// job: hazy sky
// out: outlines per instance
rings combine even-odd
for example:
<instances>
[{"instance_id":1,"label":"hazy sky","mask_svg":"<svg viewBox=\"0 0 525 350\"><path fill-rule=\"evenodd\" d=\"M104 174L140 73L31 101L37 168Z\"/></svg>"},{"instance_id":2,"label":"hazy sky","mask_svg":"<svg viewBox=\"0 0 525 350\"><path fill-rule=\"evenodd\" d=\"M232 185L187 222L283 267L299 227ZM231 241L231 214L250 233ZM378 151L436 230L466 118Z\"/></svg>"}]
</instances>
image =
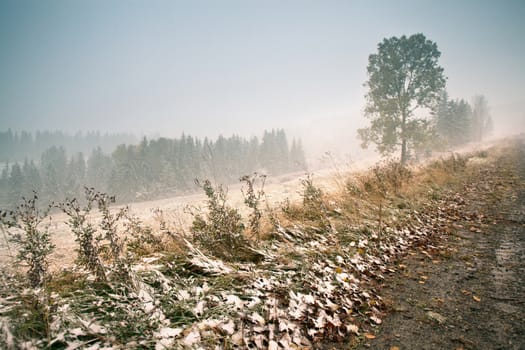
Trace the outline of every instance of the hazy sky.
<instances>
[{"instance_id":1,"label":"hazy sky","mask_svg":"<svg viewBox=\"0 0 525 350\"><path fill-rule=\"evenodd\" d=\"M524 130L525 119L525 1L468 0L360 1L213 0L163 1L48 1L0 0L0 129L44 129L117 131L177 136L184 132L199 136L238 133L245 136L259 135L263 129L282 128L326 139L341 137L355 138L355 129L366 124L362 116L368 55L374 52L382 38L420 32L437 43L442 53L440 64L444 66L450 97L470 99L474 94L483 93L488 99L498 129Z\"/></svg>"}]
</instances>

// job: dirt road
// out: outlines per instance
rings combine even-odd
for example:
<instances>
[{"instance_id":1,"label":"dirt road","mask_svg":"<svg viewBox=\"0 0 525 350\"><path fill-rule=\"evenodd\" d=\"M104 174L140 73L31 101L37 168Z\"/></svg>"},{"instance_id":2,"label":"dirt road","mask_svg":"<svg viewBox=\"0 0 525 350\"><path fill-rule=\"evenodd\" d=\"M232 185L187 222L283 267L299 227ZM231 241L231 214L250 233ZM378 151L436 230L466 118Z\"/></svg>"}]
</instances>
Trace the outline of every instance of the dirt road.
<instances>
[{"instance_id":1,"label":"dirt road","mask_svg":"<svg viewBox=\"0 0 525 350\"><path fill-rule=\"evenodd\" d=\"M494 166L480 167L474 181L466 184L459 194L462 199L457 220L451 222L450 231L437 235L429 246L412 251L398 266L402 272L388 277L382 284L384 297L387 305L386 316L374 335L364 338L357 349L525 349L525 146L522 141L520 146L514 148L512 154L502 155Z\"/></svg>"}]
</instances>

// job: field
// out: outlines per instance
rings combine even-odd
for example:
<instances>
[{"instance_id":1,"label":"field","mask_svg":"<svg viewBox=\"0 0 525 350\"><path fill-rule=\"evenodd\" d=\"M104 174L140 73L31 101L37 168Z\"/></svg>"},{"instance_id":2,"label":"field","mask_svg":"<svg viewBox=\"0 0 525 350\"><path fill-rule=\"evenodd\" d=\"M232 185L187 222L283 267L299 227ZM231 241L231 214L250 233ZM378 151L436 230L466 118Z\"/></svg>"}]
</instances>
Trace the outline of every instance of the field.
<instances>
[{"instance_id":1,"label":"field","mask_svg":"<svg viewBox=\"0 0 525 350\"><path fill-rule=\"evenodd\" d=\"M219 349L242 348L422 348L451 347L478 348L497 346L520 348L524 343L520 323L510 321L524 312L519 296L524 291L516 271L522 268L523 197L525 160L523 140L515 138L488 147L445 156L408 168L391 161L372 166L368 171L352 172L336 169L311 176L293 174L266 181L263 197L252 197L251 206L246 204L239 185L230 187L225 202L219 187L204 187L206 194L133 204L129 215L118 217L119 207L89 214L85 224L76 224L86 232L86 222L95 226L109 218L116 225L96 228L106 236L94 245L98 253L95 265L75 260L79 246L64 214L53 215L49 228L56 249L51 255L51 266L35 289L30 287L24 268L4 269L0 291L0 319L4 348L189 348ZM509 321L491 328L490 315ZM489 340L478 335L490 329L499 334ZM258 185L262 178L251 178ZM262 188L254 186L256 195ZM10 243L11 252L18 248Z\"/></svg>"}]
</instances>

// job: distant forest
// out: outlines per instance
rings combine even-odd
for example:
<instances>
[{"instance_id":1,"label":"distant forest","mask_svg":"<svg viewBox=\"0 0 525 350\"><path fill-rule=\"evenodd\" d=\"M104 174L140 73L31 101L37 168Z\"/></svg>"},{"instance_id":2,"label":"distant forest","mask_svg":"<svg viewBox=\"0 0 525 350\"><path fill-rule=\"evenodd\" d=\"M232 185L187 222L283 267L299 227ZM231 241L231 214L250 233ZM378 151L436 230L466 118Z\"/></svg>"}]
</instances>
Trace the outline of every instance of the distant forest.
<instances>
[{"instance_id":1,"label":"distant forest","mask_svg":"<svg viewBox=\"0 0 525 350\"><path fill-rule=\"evenodd\" d=\"M88 155L93 149L99 147L106 153L111 153L119 144L134 144L141 140L134 135L123 133L108 133L102 134L97 131L92 131L84 133L78 132L72 135L61 131L36 131L34 134L26 131L16 132L9 130L5 131L0 131L0 163L15 162L22 162L26 160L33 160L39 162L43 151L53 146L65 148L69 154L75 154L81 152Z\"/></svg>"},{"instance_id":2,"label":"distant forest","mask_svg":"<svg viewBox=\"0 0 525 350\"><path fill-rule=\"evenodd\" d=\"M0 160L3 164L0 179L0 208L14 208L23 196L30 196L35 190L44 202L60 201L66 198L82 198L85 185L118 197L117 202L149 199L182 194L195 190L195 179L209 179L218 183L227 184L237 182L240 176L258 171L273 175L306 170L305 156L300 140L292 140L290 145L283 129L264 132L262 139L255 137L248 139L237 136L226 137L220 136L215 140L201 139L186 135L174 139L162 138L150 140L144 137L141 142L131 144L124 142L110 148L116 140L133 139L132 135L103 135L97 133L70 135L59 132L37 132L34 136L27 132L0 132ZM86 158L84 151L89 146L93 147Z\"/></svg>"}]
</instances>

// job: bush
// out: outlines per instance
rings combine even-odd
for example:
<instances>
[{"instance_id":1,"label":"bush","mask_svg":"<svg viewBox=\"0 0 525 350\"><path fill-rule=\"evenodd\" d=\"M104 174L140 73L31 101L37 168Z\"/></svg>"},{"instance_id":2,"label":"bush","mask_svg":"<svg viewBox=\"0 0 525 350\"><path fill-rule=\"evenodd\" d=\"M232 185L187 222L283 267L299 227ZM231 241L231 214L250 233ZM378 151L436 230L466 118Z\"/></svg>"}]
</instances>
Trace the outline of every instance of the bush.
<instances>
[{"instance_id":1,"label":"bush","mask_svg":"<svg viewBox=\"0 0 525 350\"><path fill-rule=\"evenodd\" d=\"M92 210L93 205L95 201L94 196L94 191L86 188L85 193L87 201L85 207L80 205L76 198L68 199L56 206L63 211L68 217L66 223L71 229L75 236L75 240L78 245L76 263L94 273L99 282L106 281L106 276L105 269L100 256L101 252L101 238L97 233L96 227L89 221L89 216Z\"/></svg>"},{"instance_id":2,"label":"bush","mask_svg":"<svg viewBox=\"0 0 525 350\"><path fill-rule=\"evenodd\" d=\"M163 249L162 239L158 235L154 233L152 227L147 226L136 216L127 215L127 220L125 224L127 235L132 238L128 241L127 246L128 251L135 255L135 257L139 257ZM165 222L161 221L161 230L165 230Z\"/></svg>"},{"instance_id":3,"label":"bush","mask_svg":"<svg viewBox=\"0 0 525 350\"><path fill-rule=\"evenodd\" d=\"M15 210L9 212L0 210L0 224L8 229L9 241L18 246L17 260L28 267L26 275L29 282L32 287L39 287L43 285L47 274L49 262L48 257L53 251L55 247L52 243L49 231L49 225L42 227L41 225L44 220L48 216L49 208L42 212L38 208L36 204L38 197L35 192L31 199L22 198L22 204L17 206Z\"/></svg>"},{"instance_id":4,"label":"bush","mask_svg":"<svg viewBox=\"0 0 525 350\"><path fill-rule=\"evenodd\" d=\"M403 184L408 182L413 176L412 171L406 166L399 162L392 160L388 160L371 168L373 178L365 182L365 190L368 192L378 191L382 196L386 196L391 191L398 193Z\"/></svg>"},{"instance_id":5,"label":"bush","mask_svg":"<svg viewBox=\"0 0 525 350\"><path fill-rule=\"evenodd\" d=\"M81 206L76 198L68 199L62 203L57 204L57 207L63 211L68 217L67 224L75 235L75 240L78 244L77 252L78 254L76 262L94 273L99 282L107 282L106 269L103 262L105 260L111 261L116 268L117 274L124 278L128 277L128 268L122 253L124 244L122 239L118 236L117 227L118 223L127 212L127 208L119 209L116 214L112 214L109 208L111 203L115 203L115 197L96 191L95 189L85 187L85 196L86 202L85 206ZM95 204L102 216L99 226L100 232L97 228L90 220L90 216L94 206Z\"/></svg>"},{"instance_id":6,"label":"bush","mask_svg":"<svg viewBox=\"0 0 525 350\"><path fill-rule=\"evenodd\" d=\"M293 204L287 198L282 205L282 210L287 217L293 221L305 221L312 230L316 232L323 232L331 226L327 215L328 211L323 199L323 194L322 190L313 184L313 174L307 174L306 178L301 180L302 190L301 194L302 198L302 204Z\"/></svg>"},{"instance_id":7,"label":"bush","mask_svg":"<svg viewBox=\"0 0 525 350\"><path fill-rule=\"evenodd\" d=\"M302 192L304 214L305 218L312 220L317 220L325 217L326 212L326 208L323 202L323 194L320 188L314 186L313 181L313 174L307 174L306 178L301 180L301 183L303 187L303 194Z\"/></svg>"},{"instance_id":8,"label":"bush","mask_svg":"<svg viewBox=\"0 0 525 350\"><path fill-rule=\"evenodd\" d=\"M252 176L246 175L240 178L240 181L245 183L247 187L246 192L243 189L242 191L244 198L244 202L252 211L249 217L249 227L252 235L260 239L260 229L261 225L262 211L260 207L261 203L261 199L264 195L264 187L266 176L255 173ZM257 192L255 189L255 185L259 178L261 182L260 188Z\"/></svg>"},{"instance_id":9,"label":"bush","mask_svg":"<svg viewBox=\"0 0 525 350\"><path fill-rule=\"evenodd\" d=\"M207 212L205 216L203 213L193 213L194 219L190 230L197 242L215 256L228 261L254 261L259 259L258 255L251 248L250 242L243 235L244 226L240 213L226 204L226 193L222 186L214 187L208 179L202 183L196 181L197 185L203 189L208 199L207 204Z\"/></svg>"},{"instance_id":10,"label":"bush","mask_svg":"<svg viewBox=\"0 0 525 350\"><path fill-rule=\"evenodd\" d=\"M459 154L455 153L451 153L449 157L440 159L432 164L432 168L439 168L447 172L451 173L455 173L465 171L468 159L468 156L463 156Z\"/></svg>"}]
</instances>

